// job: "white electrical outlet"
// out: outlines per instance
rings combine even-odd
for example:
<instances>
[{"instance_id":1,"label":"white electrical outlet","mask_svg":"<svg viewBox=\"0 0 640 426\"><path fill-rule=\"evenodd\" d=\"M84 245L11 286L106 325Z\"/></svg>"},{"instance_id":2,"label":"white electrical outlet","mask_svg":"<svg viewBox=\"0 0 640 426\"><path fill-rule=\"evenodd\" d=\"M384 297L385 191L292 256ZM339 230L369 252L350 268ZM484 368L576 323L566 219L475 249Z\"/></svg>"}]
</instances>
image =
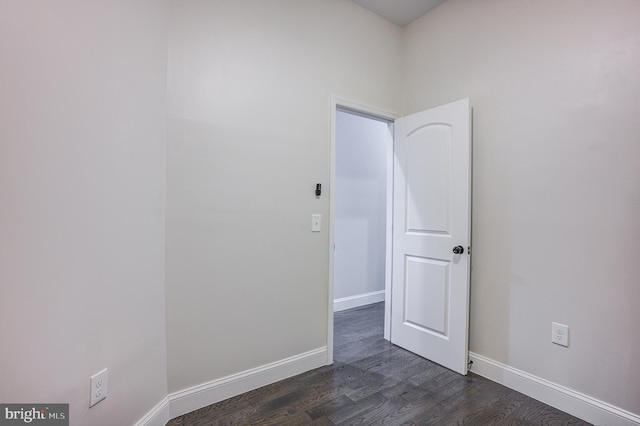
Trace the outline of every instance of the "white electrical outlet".
<instances>
[{"instance_id":1,"label":"white electrical outlet","mask_svg":"<svg viewBox=\"0 0 640 426\"><path fill-rule=\"evenodd\" d=\"M93 406L107 397L108 385L108 371L105 367L105 369L97 373L90 377L90 402L89 407Z\"/></svg>"},{"instance_id":2,"label":"white electrical outlet","mask_svg":"<svg viewBox=\"0 0 640 426\"><path fill-rule=\"evenodd\" d=\"M569 326L563 324L552 322L552 343L567 347L569 346Z\"/></svg>"}]
</instances>

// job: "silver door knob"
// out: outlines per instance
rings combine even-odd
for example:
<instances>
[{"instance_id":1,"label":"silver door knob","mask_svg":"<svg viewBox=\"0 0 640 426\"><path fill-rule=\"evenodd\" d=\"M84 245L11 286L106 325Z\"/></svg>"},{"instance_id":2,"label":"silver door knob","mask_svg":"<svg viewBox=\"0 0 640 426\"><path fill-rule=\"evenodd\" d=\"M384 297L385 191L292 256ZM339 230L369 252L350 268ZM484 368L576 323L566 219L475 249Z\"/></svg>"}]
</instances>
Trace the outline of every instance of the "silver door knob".
<instances>
[{"instance_id":1,"label":"silver door knob","mask_svg":"<svg viewBox=\"0 0 640 426\"><path fill-rule=\"evenodd\" d=\"M461 246L457 246L453 248L453 253L456 254L463 254L464 252L464 248Z\"/></svg>"}]
</instances>

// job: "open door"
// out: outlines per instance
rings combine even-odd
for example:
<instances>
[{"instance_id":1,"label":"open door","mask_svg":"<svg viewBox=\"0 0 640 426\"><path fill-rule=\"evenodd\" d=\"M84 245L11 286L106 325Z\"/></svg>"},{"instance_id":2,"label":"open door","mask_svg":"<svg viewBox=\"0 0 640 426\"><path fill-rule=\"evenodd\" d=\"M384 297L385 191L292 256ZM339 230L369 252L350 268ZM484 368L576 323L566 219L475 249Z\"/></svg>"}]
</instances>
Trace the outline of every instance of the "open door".
<instances>
[{"instance_id":1,"label":"open door","mask_svg":"<svg viewBox=\"0 0 640 426\"><path fill-rule=\"evenodd\" d=\"M394 152L393 250L391 342L463 375L467 373L469 288L470 267L471 163L471 127L469 99L466 99L397 119L395 123Z\"/></svg>"}]
</instances>

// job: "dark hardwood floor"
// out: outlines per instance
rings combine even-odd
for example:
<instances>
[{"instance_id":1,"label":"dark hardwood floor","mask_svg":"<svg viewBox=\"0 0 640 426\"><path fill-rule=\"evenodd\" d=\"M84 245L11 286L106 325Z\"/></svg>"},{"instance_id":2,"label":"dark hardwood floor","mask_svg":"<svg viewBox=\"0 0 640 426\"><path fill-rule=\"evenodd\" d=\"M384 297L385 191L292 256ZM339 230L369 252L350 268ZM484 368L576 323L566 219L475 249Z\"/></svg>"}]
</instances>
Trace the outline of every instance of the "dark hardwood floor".
<instances>
[{"instance_id":1,"label":"dark hardwood floor","mask_svg":"<svg viewBox=\"0 0 640 426\"><path fill-rule=\"evenodd\" d=\"M311 371L198 410L170 421L168 426L233 425L522 425L589 425L587 423L524 395L471 373L464 377L393 345L383 339L383 302L336 313L334 330L334 364Z\"/></svg>"}]
</instances>

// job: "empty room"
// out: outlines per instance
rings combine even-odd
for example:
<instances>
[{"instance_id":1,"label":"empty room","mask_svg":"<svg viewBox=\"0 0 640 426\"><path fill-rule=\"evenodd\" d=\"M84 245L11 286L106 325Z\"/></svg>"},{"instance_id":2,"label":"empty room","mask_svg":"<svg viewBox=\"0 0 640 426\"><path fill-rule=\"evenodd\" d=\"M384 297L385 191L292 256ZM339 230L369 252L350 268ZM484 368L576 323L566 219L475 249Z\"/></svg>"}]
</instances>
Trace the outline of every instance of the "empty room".
<instances>
[{"instance_id":1,"label":"empty room","mask_svg":"<svg viewBox=\"0 0 640 426\"><path fill-rule=\"evenodd\" d=\"M640 3L636 0L496 0L394 1L394 8L373 0L3 0L0 4L0 326L0 421L18 422L29 413L59 406L70 425L165 425L201 408L338 366L346 360L333 355L344 348L341 314L376 308L382 336L375 342L425 370L439 369L461 387L468 379L516 392L589 424L640 425L640 278ZM362 262L359 251L340 258L340 232L364 233L365 222L340 217L340 181L337 130L340 110L380 121L388 131L386 175L357 196L380 197L386 210L378 222L379 250L372 270L378 277L348 294L337 287L335 272ZM299 408L291 423L346 424L356 421ZM415 246L439 246L442 253L413 252L413 237L430 241ZM396 14L412 5L430 6L407 18ZM429 409L406 422L428 423ZM414 383L412 405L428 379ZM341 394L335 401L358 404L356 396ZM393 398L382 391L376 396L382 405Z\"/></svg>"}]
</instances>

